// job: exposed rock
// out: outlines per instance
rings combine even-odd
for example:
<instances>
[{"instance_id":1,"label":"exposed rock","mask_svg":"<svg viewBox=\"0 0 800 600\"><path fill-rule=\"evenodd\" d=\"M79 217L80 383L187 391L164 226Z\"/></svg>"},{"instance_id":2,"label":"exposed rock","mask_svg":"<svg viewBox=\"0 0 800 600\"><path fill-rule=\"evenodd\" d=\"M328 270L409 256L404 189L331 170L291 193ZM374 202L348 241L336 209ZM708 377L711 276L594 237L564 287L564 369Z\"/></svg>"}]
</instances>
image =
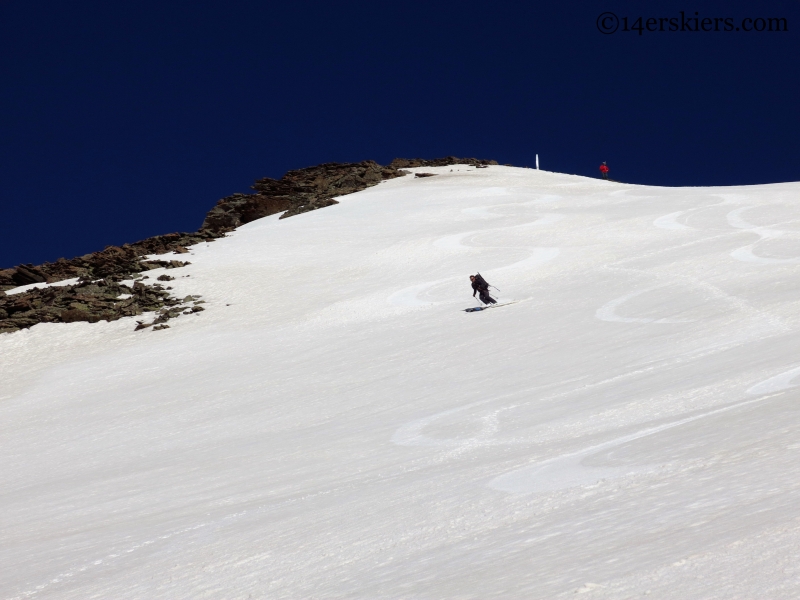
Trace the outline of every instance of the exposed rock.
<instances>
[{"instance_id":1,"label":"exposed rock","mask_svg":"<svg viewBox=\"0 0 800 600\"><path fill-rule=\"evenodd\" d=\"M159 322L178 316L185 307L183 302L171 296L168 291L136 282L130 288L109 278L97 281L86 280L70 286L54 286L31 290L24 293L0 296L0 332L16 331L43 322L61 323L111 321L124 317L139 315L149 311L159 311ZM139 329L149 326L140 323Z\"/></svg>"},{"instance_id":2,"label":"exposed rock","mask_svg":"<svg viewBox=\"0 0 800 600\"><path fill-rule=\"evenodd\" d=\"M436 176L436 174L432 173L415 173L415 178L422 178Z\"/></svg>"},{"instance_id":3,"label":"exposed rock","mask_svg":"<svg viewBox=\"0 0 800 600\"><path fill-rule=\"evenodd\" d=\"M48 281L48 276L39 269L31 264L19 265L11 276L12 280L19 286L37 283L43 283Z\"/></svg>"},{"instance_id":4,"label":"exposed rock","mask_svg":"<svg viewBox=\"0 0 800 600\"><path fill-rule=\"evenodd\" d=\"M263 217L282 212L284 218L336 204L334 197L350 194L379 183L406 174L393 167L384 167L373 161L364 161L360 163L329 163L288 172L279 180L268 178L258 179L252 187L257 192L253 194L235 194L219 201L206 217L202 228L217 233L230 231L241 225Z\"/></svg>"},{"instance_id":5,"label":"exposed rock","mask_svg":"<svg viewBox=\"0 0 800 600\"><path fill-rule=\"evenodd\" d=\"M458 164L481 166L496 164L496 161L467 158L447 157L433 160L397 158L385 167L371 160L358 163L329 163L288 172L280 179L265 178L255 181L253 194L237 194L221 199L208 213L200 229L194 233L171 233L120 246L108 246L103 250L68 260L63 258L37 266L25 264L0 271L0 333L16 331L43 322L94 322L141 314L145 311L161 310L155 322L161 323L182 313L181 302L158 284L148 286L141 282L149 277L139 274L157 268L180 268L191 263L175 260L153 260L146 257L170 253L185 254L193 244L213 241L240 226L260 218L282 212L281 219L336 204L335 198L362 190L386 180L406 175L404 168L443 166ZM77 278L77 285L42 288L7 296L4 291L28 284L57 282ZM197 314L204 309L197 305L199 296L193 296L195 306L188 312ZM122 280L137 279L132 288L121 285ZM160 275L158 281L170 281L175 277ZM153 325L139 322L137 330ZM434 174L420 173L416 177L426 177ZM123 294L131 294L130 298L120 299Z\"/></svg>"},{"instance_id":6,"label":"exposed rock","mask_svg":"<svg viewBox=\"0 0 800 600\"><path fill-rule=\"evenodd\" d=\"M389 166L398 169L425 167L434 167L447 166L459 164L464 164L474 166L480 166L497 165L498 163L493 160L486 160L471 158L459 158L450 156L450 157L429 160L423 159L409 159L397 158L392 161Z\"/></svg>"},{"instance_id":7,"label":"exposed rock","mask_svg":"<svg viewBox=\"0 0 800 600\"><path fill-rule=\"evenodd\" d=\"M220 200L208 214L201 229L219 235L232 230L239 226L263 217L282 212L281 219L329 206L338 203L333 198L357 192L386 180L407 175L403 168L443 166L462 164L477 166L497 165L497 161L469 158L447 157L433 160L396 158L387 166L382 166L372 160L358 163L329 163L288 172L279 180L268 178L257 180L252 187L257 192L253 194L238 193Z\"/></svg>"},{"instance_id":8,"label":"exposed rock","mask_svg":"<svg viewBox=\"0 0 800 600\"><path fill-rule=\"evenodd\" d=\"M479 166L497 164L496 161L467 158L446 157L432 160L396 158L386 167L371 160L358 163L329 163L288 172L279 180L268 178L257 180L252 187L257 192L252 194L239 193L222 199L208 212L201 228L196 233L173 233L152 237L136 243L119 246L108 246L104 250L68 260L62 258L54 262L37 266L26 264L0 271L0 291L32 283L48 283L74 278L97 279L111 277L121 281L143 271L160 267L173 268L187 264L179 261L146 261L145 256L172 253L186 254L188 246L214 240L241 225L263 217L282 212L284 218L335 204L334 198L362 190L386 180L406 175L402 168L464 164Z\"/></svg>"},{"instance_id":9,"label":"exposed rock","mask_svg":"<svg viewBox=\"0 0 800 600\"><path fill-rule=\"evenodd\" d=\"M202 231L195 234L183 234L177 233L154 237L135 244L126 244L120 247L108 246L104 250L68 260L62 258L52 263L45 263L36 267L32 265L22 265L0 271L0 291L32 283L50 283L74 278L87 279L100 279L111 277L119 280L130 278L140 272L161 267L168 268L177 268L190 263L175 260L169 261L157 260L153 261L143 260L145 256L152 254L164 254L170 252L175 244L186 243L188 239L193 243L212 240L221 236Z\"/></svg>"},{"instance_id":10,"label":"exposed rock","mask_svg":"<svg viewBox=\"0 0 800 600\"><path fill-rule=\"evenodd\" d=\"M99 316L91 314L88 310L88 307L75 307L65 310L60 313L60 320L65 323L78 322L82 321L91 322L97 322L100 320Z\"/></svg>"}]
</instances>

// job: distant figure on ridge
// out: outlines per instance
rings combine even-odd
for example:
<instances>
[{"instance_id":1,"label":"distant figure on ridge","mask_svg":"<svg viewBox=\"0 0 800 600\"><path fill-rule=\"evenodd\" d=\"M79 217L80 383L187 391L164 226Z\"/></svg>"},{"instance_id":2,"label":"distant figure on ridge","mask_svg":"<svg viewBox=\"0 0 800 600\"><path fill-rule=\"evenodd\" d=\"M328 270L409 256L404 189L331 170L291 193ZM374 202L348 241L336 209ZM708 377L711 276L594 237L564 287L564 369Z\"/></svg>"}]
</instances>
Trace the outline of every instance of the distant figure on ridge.
<instances>
[{"instance_id":1,"label":"distant figure on ridge","mask_svg":"<svg viewBox=\"0 0 800 600\"><path fill-rule=\"evenodd\" d=\"M473 298L477 292L481 301L485 304L495 304L496 302L489 294L489 285L481 275L478 273L475 275L471 275L470 278L473 290Z\"/></svg>"},{"instance_id":2,"label":"distant figure on ridge","mask_svg":"<svg viewBox=\"0 0 800 600\"><path fill-rule=\"evenodd\" d=\"M609 169L607 166L606 162L603 162L599 168L599 169L604 180L608 180L608 175Z\"/></svg>"}]
</instances>

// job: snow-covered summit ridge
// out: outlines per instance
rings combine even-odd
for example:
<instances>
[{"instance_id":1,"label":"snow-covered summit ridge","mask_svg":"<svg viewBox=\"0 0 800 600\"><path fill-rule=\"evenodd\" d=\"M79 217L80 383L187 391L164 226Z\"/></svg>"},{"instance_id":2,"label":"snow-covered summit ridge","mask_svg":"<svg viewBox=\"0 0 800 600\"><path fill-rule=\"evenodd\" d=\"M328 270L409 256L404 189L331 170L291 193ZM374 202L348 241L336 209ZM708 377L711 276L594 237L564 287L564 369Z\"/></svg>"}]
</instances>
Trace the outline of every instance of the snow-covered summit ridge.
<instances>
[{"instance_id":1,"label":"snow-covered summit ridge","mask_svg":"<svg viewBox=\"0 0 800 600\"><path fill-rule=\"evenodd\" d=\"M799 350L800 183L720 188L659 188L618 184L526 168L449 166L419 169L436 177L393 179L338 200L340 204L279 222L276 215L248 223L223 239L195 246L174 293L200 293L206 301L203 318L180 318L169 330L133 333L128 322L46 324L0 338L0 405L3 535L0 598L311 598L557 598L582 593L601 598L798 597L800 588L793 564L800 547L797 458ZM459 310L474 305L467 276L479 270L512 305L470 315Z\"/></svg>"}]
</instances>

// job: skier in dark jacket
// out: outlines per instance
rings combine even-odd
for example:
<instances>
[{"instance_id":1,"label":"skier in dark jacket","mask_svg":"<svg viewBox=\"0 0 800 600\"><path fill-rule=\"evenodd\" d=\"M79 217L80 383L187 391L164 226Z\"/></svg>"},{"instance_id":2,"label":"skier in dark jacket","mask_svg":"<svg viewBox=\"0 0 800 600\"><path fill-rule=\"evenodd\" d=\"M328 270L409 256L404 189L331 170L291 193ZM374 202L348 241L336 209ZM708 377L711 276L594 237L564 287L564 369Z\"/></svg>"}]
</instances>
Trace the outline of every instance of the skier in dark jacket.
<instances>
[{"instance_id":1,"label":"skier in dark jacket","mask_svg":"<svg viewBox=\"0 0 800 600\"><path fill-rule=\"evenodd\" d=\"M489 294L489 285L482 276L479 274L469 276L473 290L473 298L477 292L481 301L485 304L495 304L496 302Z\"/></svg>"}]
</instances>

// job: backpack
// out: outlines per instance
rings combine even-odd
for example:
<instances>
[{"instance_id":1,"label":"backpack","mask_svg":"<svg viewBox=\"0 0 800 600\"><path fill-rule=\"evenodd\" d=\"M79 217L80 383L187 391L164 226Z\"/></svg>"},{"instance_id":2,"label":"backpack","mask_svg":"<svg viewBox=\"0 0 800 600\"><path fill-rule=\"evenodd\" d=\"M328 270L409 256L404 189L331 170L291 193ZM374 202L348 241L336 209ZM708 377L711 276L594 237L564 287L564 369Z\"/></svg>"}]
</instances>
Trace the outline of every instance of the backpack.
<instances>
[{"instance_id":1,"label":"backpack","mask_svg":"<svg viewBox=\"0 0 800 600\"><path fill-rule=\"evenodd\" d=\"M475 284L476 282L478 288L484 290L488 290L489 286L488 282L478 273L475 276Z\"/></svg>"}]
</instances>

